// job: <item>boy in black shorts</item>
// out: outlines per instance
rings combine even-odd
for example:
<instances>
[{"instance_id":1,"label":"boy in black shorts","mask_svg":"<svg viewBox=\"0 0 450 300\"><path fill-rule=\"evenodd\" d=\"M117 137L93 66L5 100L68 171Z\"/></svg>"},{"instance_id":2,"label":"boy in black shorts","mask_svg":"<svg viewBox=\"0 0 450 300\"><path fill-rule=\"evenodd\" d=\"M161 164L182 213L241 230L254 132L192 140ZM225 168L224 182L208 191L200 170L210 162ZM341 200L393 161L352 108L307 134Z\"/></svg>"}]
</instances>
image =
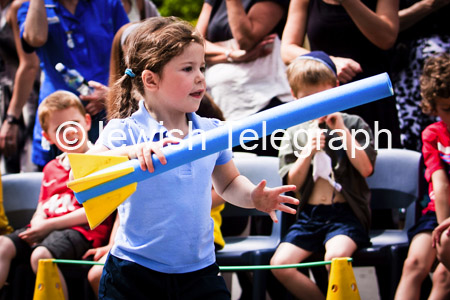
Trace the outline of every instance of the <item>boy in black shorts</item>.
<instances>
[{"instance_id":1,"label":"boy in black shorts","mask_svg":"<svg viewBox=\"0 0 450 300\"><path fill-rule=\"evenodd\" d=\"M0 236L0 289L5 285L13 258L16 262L30 262L32 269L36 274L39 259L63 258L68 259L80 259L89 248L103 245L108 239L112 225L111 217L93 230L89 228L84 210L75 198L73 192L66 186L71 168L66 153L85 153L89 148L87 136L87 132L90 128L91 120L78 97L70 92L58 91L50 95L40 104L38 112L40 122L43 129L43 135L50 143L55 144L64 153L48 163L44 168L41 191L37 208L28 226L17 230L7 236ZM66 300L67 298L67 289L64 278L60 277Z\"/></svg>"},{"instance_id":2,"label":"boy in black shorts","mask_svg":"<svg viewBox=\"0 0 450 300\"><path fill-rule=\"evenodd\" d=\"M372 141L373 137L368 125L359 116L336 112L298 125L286 130L280 146L280 173L286 184L295 184L301 201L297 216L297 220L290 228L271 260L271 265L295 264L303 261L314 252L325 252L324 261L337 257L350 257L358 247L363 247L370 244L368 233L370 218L369 206L370 194L365 178L372 174L376 156ZM287 73L293 96L299 99L312 94L332 88L338 85L335 65L325 52L314 51L298 58L289 65ZM325 299L319 288L310 279L295 268L272 270L276 278L298 299Z\"/></svg>"}]
</instances>

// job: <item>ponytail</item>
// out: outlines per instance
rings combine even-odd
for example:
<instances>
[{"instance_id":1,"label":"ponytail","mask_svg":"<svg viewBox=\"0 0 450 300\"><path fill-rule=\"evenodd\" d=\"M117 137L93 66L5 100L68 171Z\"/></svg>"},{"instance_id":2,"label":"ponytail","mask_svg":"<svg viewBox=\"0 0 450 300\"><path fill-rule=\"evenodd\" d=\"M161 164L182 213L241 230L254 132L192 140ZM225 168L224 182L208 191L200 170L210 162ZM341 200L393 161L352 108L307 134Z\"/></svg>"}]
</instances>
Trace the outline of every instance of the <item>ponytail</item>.
<instances>
[{"instance_id":1,"label":"ponytail","mask_svg":"<svg viewBox=\"0 0 450 300\"><path fill-rule=\"evenodd\" d=\"M137 78L133 78L125 74L115 82L110 91L108 96L107 115L108 120L118 118L122 119L131 116L134 112L138 110L138 102L133 95L133 85L132 80L137 80Z\"/></svg>"}]
</instances>

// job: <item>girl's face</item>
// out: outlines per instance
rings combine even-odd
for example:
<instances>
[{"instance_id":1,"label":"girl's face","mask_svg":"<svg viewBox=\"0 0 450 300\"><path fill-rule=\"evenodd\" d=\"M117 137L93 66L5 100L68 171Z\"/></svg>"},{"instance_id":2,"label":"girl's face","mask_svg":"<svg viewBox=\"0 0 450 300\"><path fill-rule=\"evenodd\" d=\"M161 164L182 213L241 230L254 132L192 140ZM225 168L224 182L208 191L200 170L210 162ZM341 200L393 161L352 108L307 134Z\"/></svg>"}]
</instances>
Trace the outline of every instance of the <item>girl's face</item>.
<instances>
[{"instance_id":1,"label":"girl's face","mask_svg":"<svg viewBox=\"0 0 450 300\"><path fill-rule=\"evenodd\" d=\"M161 78L158 84L158 91L165 105L167 105L172 109L177 110L184 113L197 111L201 101L205 93L206 86L204 74L205 68L204 51L204 47L197 43L193 42L187 46L181 54L173 58L164 66Z\"/></svg>"},{"instance_id":2,"label":"girl's face","mask_svg":"<svg viewBox=\"0 0 450 300\"><path fill-rule=\"evenodd\" d=\"M436 97L435 102L435 114L440 117L440 118L447 126L447 128L450 132L450 98L448 98Z\"/></svg>"}]
</instances>

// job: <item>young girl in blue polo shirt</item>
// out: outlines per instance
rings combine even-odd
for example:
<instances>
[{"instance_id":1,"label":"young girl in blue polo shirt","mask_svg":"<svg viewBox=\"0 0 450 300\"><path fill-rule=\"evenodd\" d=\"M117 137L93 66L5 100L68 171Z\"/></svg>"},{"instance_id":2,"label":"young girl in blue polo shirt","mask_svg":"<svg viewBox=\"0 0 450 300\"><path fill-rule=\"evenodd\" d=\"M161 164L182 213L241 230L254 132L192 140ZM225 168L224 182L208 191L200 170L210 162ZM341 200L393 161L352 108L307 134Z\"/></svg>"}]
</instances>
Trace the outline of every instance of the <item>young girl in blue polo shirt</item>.
<instances>
[{"instance_id":1,"label":"young girl in blue polo shirt","mask_svg":"<svg viewBox=\"0 0 450 300\"><path fill-rule=\"evenodd\" d=\"M105 265L100 285L99 298L108 299L229 299L230 295L215 263L213 236L213 222L210 216L211 206L211 184L224 199L242 207L258 209L268 213L276 222L275 209L294 214L295 210L282 203L298 204L298 200L280 194L293 190L296 186L285 186L274 188L267 188L264 181L255 186L246 178L240 175L231 158L229 149L186 164L139 183L136 192L118 207L120 222L113 247ZM207 131L220 125L217 120L202 118L195 114L206 89L204 76L205 62L204 41L200 34L189 24L178 19L158 17L146 20L131 33L126 46L126 72L116 83L112 89L109 106L111 119L92 152L108 152L109 155L126 155L131 159L137 158L143 170L154 171L150 155L155 154L163 165L167 162L160 149L170 143L175 143L199 130ZM132 95L136 91L144 99L136 103Z\"/></svg>"}]
</instances>

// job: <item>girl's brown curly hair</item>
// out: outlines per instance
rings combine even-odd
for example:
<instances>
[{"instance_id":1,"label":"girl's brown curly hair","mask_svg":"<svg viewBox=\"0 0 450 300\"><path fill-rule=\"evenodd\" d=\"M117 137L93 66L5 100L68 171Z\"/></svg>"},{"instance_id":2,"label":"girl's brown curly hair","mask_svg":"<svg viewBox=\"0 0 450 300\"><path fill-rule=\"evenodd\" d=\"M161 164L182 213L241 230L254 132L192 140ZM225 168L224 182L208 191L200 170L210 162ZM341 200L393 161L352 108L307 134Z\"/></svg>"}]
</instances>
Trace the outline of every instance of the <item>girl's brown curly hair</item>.
<instances>
[{"instance_id":1,"label":"girl's brown curly hair","mask_svg":"<svg viewBox=\"0 0 450 300\"><path fill-rule=\"evenodd\" d=\"M450 98L450 54L446 53L441 53L441 54L428 58L425 63L422 75L420 78L420 84L422 100L420 105L422 110L425 114L434 114L436 110L436 105L435 100L437 97L444 98Z\"/></svg>"}]
</instances>

